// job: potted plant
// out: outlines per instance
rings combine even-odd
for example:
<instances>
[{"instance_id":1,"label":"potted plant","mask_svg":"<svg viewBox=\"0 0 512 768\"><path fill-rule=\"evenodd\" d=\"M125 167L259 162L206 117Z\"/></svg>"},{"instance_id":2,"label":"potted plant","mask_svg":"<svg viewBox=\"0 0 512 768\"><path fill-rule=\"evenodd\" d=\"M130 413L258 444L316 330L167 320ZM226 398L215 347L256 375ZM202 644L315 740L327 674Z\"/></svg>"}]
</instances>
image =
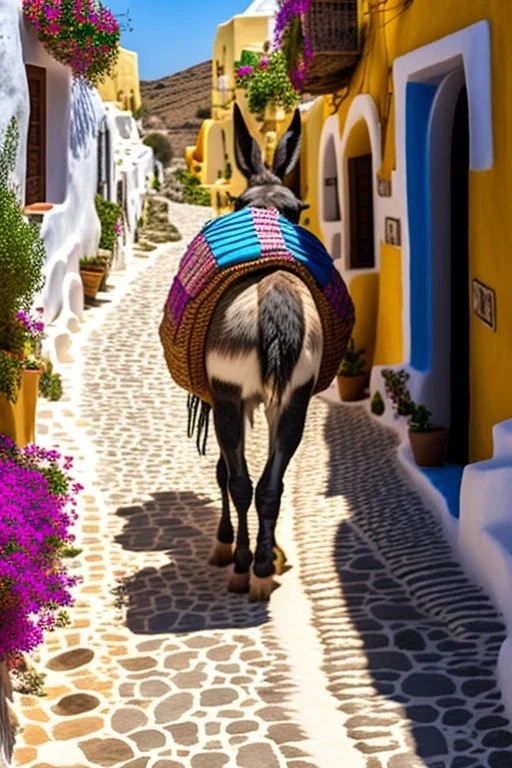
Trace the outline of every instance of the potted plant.
<instances>
[{"instance_id":1,"label":"potted plant","mask_svg":"<svg viewBox=\"0 0 512 768\"><path fill-rule=\"evenodd\" d=\"M27 329L21 320L19 313L29 311L36 294L42 290L44 284L43 271L45 260L45 248L37 227L26 220L19 202L14 177L19 137L17 122L14 117L6 129L0 154L0 395L5 399L0 405L0 431L12 433L13 416L7 405L16 403L21 382L27 335Z\"/></svg>"},{"instance_id":2,"label":"potted plant","mask_svg":"<svg viewBox=\"0 0 512 768\"><path fill-rule=\"evenodd\" d=\"M385 382L386 393L390 398L397 416L404 416L408 419L410 444L416 464L421 467L432 467L441 466L445 463L448 441L448 430L443 427L434 426L431 420L432 415L425 405L415 403L412 399L407 384L410 377L403 369L397 372L386 369L381 372Z\"/></svg>"},{"instance_id":3,"label":"potted plant","mask_svg":"<svg viewBox=\"0 0 512 768\"><path fill-rule=\"evenodd\" d=\"M84 289L84 295L86 299L92 300L96 297L106 271L106 266L104 258L100 256L84 257L80 259L80 273Z\"/></svg>"},{"instance_id":4,"label":"potted plant","mask_svg":"<svg viewBox=\"0 0 512 768\"><path fill-rule=\"evenodd\" d=\"M348 345L343 359L340 365L337 375L337 381L339 394L342 401L347 402L356 401L362 399L367 382L367 375L365 372L365 349L356 349L354 339L351 338Z\"/></svg>"},{"instance_id":5,"label":"potted plant","mask_svg":"<svg viewBox=\"0 0 512 768\"><path fill-rule=\"evenodd\" d=\"M246 92L247 103L249 111L258 115L261 119L270 120L283 120L286 113L291 111L300 101L300 96L291 83L286 67L286 62L282 51L276 50L269 54L259 55L248 51L243 52L241 61L236 63L235 67L236 79L236 86Z\"/></svg>"},{"instance_id":6,"label":"potted plant","mask_svg":"<svg viewBox=\"0 0 512 768\"><path fill-rule=\"evenodd\" d=\"M120 25L110 10L102 5L100 1L66 0L23 0L23 16L35 29L39 40L53 57L62 64L70 67L75 77L80 78L95 86L111 73L119 57Z\"/></svg>"}]
</instances>

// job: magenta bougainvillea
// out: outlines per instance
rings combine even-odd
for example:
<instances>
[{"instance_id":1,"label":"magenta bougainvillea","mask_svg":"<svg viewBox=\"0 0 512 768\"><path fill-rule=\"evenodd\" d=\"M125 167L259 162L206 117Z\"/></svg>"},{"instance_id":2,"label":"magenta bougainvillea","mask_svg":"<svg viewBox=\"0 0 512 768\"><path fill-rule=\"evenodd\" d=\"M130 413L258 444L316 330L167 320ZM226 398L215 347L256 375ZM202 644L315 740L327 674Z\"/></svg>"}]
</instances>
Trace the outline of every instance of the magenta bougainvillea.
<instances>
[{"instance_id":1,"label":"magenta bougainvillea","mask_svg":"<svg viewBox=\"0 0 512 768\"><path fill-rule=\"evenodd\" d=\"M310 6L311 0L284 0L276 16L274 39L275 48L282 49L286 57L291 82L296 90L302 90L312 56L311 44L305 29L305 17Z\"/></svg>"},{"instance_id":2,"label":"magenta bougainvillea","mask_svg":"<svg viewBox=\"0 0 512 768\"><path fill-rule=\"evenodd\" d=\"M95 86L110 73L118 58L120 35L120 25L110 10L95 0L23 0L23 12L25 17L35 29L39 39L47 49L57 60L71 68L74 75Z\"/></svg>"},{"instance_id":3,"label":"magenta bougainvillea","mask_svg":"<svg viewBox=\"0 0 512 768\"><path fill-rule=\"evenodd\" d=\"M77 494L83 488L68 475L72 465L72 457L62 457L58 452L31 445L19 450L6 436L0 436L0 582L0 659L9 658L18 653L30 651L42 642L45 630L51 629L59 622L62 609L72 603L71 589L76 582L65 567L65 558L78 553L72 546L73 537L71 529L76 517Z\"/></svg>"}]
</instances>

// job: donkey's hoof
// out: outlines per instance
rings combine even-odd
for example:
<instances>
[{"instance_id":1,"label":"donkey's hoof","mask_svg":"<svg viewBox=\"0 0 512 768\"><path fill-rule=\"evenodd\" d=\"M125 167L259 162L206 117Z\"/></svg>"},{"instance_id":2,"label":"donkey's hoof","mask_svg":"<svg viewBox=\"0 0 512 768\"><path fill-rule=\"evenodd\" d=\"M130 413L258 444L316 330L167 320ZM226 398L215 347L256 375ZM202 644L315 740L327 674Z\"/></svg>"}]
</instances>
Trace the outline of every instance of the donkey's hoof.
<instances>
[{"instance_id":1,"label":"donkey's hoof","mask_svg":"<svg viewBox=\"0 0 512 768\"><path fill-rule=\"evenodd\" d=\"M247 593L249 590L249 585L250 577L249 572L240 574L235 572L233 572L230 576L228 584L228 589L230 592L239 594L243 593Z\"/></svg>"},{"instance_id":2,"label":"donkey's hoof","mask_svg":"<svg viewBox=\"0 0 512 768\"><path fill-rule=\"evenodd\" d=\"M250 579L249 600L252 602L265 602L269 600L272 593L276 586L273 579L273 575L265 578L258 577L252 574Z\"/></svg>"},{"instance_id":3,"label":"donkey's hoof","mask_svg":"<svg viewBox=\"0 0 512 768\"><path fill-rule=\"evenodd\" d=\"M218 567L225 567L233 562L233 549L231 544L227 544L216 541L211 553L209 560L210 565Z\"/></svg>"},{"instance_id":4,"label":"donkey's hoof","mask_svg":"<svg viewBox=\"0 0 512 768\"><path fill-rule=\"evenodd\" d=\"M273 549L274 553L274 567L276 575L283 575L284 567L287 562L287 557L283 550L276 544Z\"/></svg>"}]
</instances>

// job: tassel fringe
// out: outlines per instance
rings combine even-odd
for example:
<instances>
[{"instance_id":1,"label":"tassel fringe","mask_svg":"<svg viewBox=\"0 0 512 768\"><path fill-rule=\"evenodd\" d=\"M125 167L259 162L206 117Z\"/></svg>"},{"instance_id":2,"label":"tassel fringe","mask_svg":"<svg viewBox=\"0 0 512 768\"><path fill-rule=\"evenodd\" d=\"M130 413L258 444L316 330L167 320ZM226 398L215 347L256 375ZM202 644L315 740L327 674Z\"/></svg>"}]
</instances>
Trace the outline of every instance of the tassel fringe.
<instances>
[{"instance_id":1,"label":"tassel fringe","mask_svg":"<svg viewBox=\"0 0 512 768\"><path fill-rule=\"evenodd\" d=\"M188 416L187 434L190 439L196 434L196 444L199 455L205 456L206 452L206 448L209 430L209 421L211 406L195 395L189 394L187 402Z\"/></svg>"}]
</instances>

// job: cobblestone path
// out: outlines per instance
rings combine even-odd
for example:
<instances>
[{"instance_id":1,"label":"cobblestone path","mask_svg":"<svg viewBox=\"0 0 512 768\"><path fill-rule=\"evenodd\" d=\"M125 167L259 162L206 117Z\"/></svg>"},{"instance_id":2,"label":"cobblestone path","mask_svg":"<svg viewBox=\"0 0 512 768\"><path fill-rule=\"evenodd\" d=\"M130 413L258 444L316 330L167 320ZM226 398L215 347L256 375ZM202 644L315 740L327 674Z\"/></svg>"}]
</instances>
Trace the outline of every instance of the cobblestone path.
<instances>
[{"instance_id":1,"label":"cobblestone path","mask_svg":"<svg viewBox=\"0 0 512 768\"><path fill-rule=\"evenodd\" d=\"M438 768L511 768L512 734L493 678L504 627L486 597L468 582L453 560L436 521L407 487L395 459L395 437L372 421L363 408L334 406L317 397L312 404L305 438L288 473L278 534L292 565L268 605L256 605L226 591L227 573L206 564L219 514L220 497L215 481L216 446L212 436L206 458L198 458L193 442L185 438L186 396L173 385L166 371L157 332L163 303L183 247L204 221L205 210L171 205L172 216L185 238L142 266L121 297L105 308L84 342L79 391L70 380L68 401L55 406L46 440L79 457L77 468L87 486L79 542L85 550L76 567L83 577L71 627L51 635L38 660L48 674L46 699L22 696L17 702L23 727L15 762L34 768L118 766L125 768ZM267 444L261 414L249 441L248 454L254 475L262 467ZM42 427L51 410L39 414Z\"/></svg>"}]
</instances>

